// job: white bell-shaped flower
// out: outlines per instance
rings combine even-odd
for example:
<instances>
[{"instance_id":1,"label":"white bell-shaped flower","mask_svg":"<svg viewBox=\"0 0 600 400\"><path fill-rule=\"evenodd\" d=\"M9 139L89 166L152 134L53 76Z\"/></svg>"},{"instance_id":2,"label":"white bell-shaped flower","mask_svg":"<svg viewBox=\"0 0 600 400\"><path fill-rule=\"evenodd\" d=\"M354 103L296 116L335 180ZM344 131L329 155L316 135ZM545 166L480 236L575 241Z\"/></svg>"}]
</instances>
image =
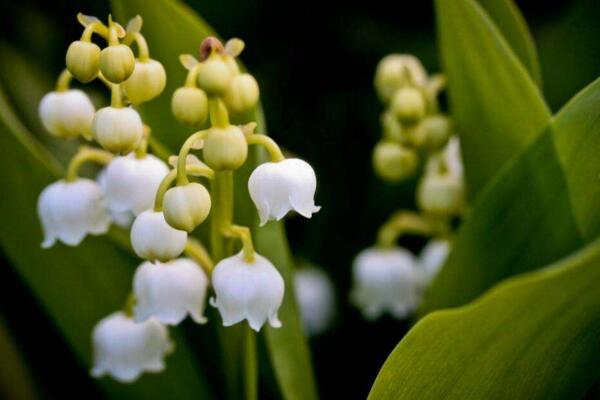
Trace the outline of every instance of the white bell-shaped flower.
<instances>
[{"instance_id":1,"label":"white bell-shaped flower","mask_svg":"<svg viewBox=\"0 0 600 400\"><path fill-rule=\"evenodd\" d=\"M320 206L315 206L314 199L316 188L316 177L313 168L305 161L298 159L288 159L278 162L268 162L260 165L253 171L249 179L248 186L250 195L257 208L262 226L269 220L281 220L291 209L308 218L320 210Z\"/></svg>"},{"instance_id":2,"label":"white bell-shaped flower","mask_svg":"<svg viewBox=\"0 0 600 400\"><path fill-rule=\"evenodd\" d=\"M450 250L450 242L445 239L431 239L421 251L419 255L418 263L423 275L424 281L425 284L429 283L436 275L446 260Z\"/></svg>"},{"instance_id":3,"label":"white bell-shaped flower","mask_svg":"<svg viewBox=\"0 0 600 400\"><path fill-rule=\"evenodd\" d=\"M70 246L77 246L88 233L98 235L106 233L109 228L111 219L108 213L102 191L98 184L90 179L79 178L71 182L61 180L50 185L43 190L38 199L37 207L45 237L42 244L42 248L49 248L58 240Z\"/></svg>"},{"instance_id":4,"label":"white bell-shaped flower","mask_svg":"<svg viewBox=\"0 0 600 400\"><path fill-rule=\"evenodd\" d=\"M132 226L130 235L132 246L136 254L141 258L152 261L158 260L162 262L166 262L179 256L184 250L187 240L187 232L173 229L166 221L162 211L146 210L138 215Z\"/></svg>"},{"instance_id":5,"label":"white bell-shaped flower","mask_svg":"<svg viewBox=\"0 0 600 400\"><path fill-rule=\"evenodd\" d=\"M137 215L153 206L157 190L162 180L168 174L169 169L165 163L153 155L146 155L142 158L138 158L133 154L117 157L107 166L98 180L104 190L109 209L115 212L128 212Z\"/></svg>"},{"instance_id":6,"label":"white bell-shaped flower","mask_svg":"<svg viewBox=\"0 0 600 400\"><path fill-rule=\"evenodd\" d=\"M161 372L165 367L163 358L173 350L173 345L169 337L167 328L155 319L149 319L141 323L137 323L123 312L115 312L98 322L94 329L92 337L94 352L94 365L91 371L92 376L97 377L108 375L121 382L133 382L144 372Z\"/></svg>"},{"instance_id":7,"label":"white bell-shaped flower","mask_svg":"<svg viewBox=\"0 0 600 400\"><path fill-rule=\"evenodd\" d=\"M322 333L328 329L332 322L334 315L334 307L335 299L333 286L331 281L327 275L322 271L313 267L308 267L297 270L294 275L294 286L296 299L299 306L300 316L305 332L310 335L317 335Z\"/></svg>"},{"instance_id":8,"label":"white bell-shaped flower","mask_svg":"<svg viewBox=\"0 0 600 400\"><path fill-rule=\"evenodd\" d=\"M145 262L138 267L134 276L133 286L136 302L134 313L136 321L144 321L153 316L163 324L172 325L177 325L189 314L196 323L205 323L207 320L204 314L207 290L209 282L207 276L199 265L190 259L182 258L165 263L155 263Z\"/></svg>"},{"instance_id":9,"label":"white bell-shaped flower","mask_svg":"<svg viewBox=\"0 0 600 400\"><path fill-rule=\"evenodd\" d=\"M389 313L394 317L398 319L408 316L418 305L421 285L421 275L416 265L415 257L409 251L402 248L398 247L390 249L369 248L358 254L353 263L353 272L354 286L351 296L353 303L360 308L366 319L375 319L385 312Z\"/></svg>"},{"instance_id":10,"label":"white bell-shaped flower","mask_svg":"<svg viewBox=\"0 0 600 400\"><path fill-rule=\"evenodd\" d=\"M51 134L64 139L74 138L80 135L89 135L91 131L91 127L95 112L95 108L87 95L83 91L74 89L63 91L54 91L47 94L42 98L39 107L39 112L40 118L44 126Z\"/></svg>"},{"instance_id":11,"label":"white bell-shaped flower","mask_svg":"<svg viewBox=\"0 0 600 400\"><path fill-rule=\"evenodd\" d=\"M220 261L215 267L212 274L212 283L216 296L210 299L210 303L219 310L222 317L224 326L230 326L246 319L253 330L259 331L267 319L272 327L277 328L281 326L277 313L284 297L284 282L282 276L269 260L257 254L253 262L247 262L241 252L235 255Z\"/></svg>"}]
</instances>

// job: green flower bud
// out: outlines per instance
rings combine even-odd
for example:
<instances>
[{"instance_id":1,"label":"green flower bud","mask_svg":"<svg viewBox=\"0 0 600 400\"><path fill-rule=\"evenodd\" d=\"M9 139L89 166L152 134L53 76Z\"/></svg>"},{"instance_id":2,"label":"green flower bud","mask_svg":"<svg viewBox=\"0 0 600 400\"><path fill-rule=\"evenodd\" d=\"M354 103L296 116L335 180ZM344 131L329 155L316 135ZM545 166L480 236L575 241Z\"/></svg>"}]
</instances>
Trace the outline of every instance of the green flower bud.
<instances>
[{"instance_id":1,"label":"green flower bud","mask_svg":"<svg viewBox=\"0 0 600 400\"><path fill-rule=\"evenodd\" d=\"M177 120L182 123L190 125L197 126L204 124L206 122L208 115L208 101L206 93L202 90L194 87L181 87L174 92L171 103L172 112Z\"/></svg>"},{"instance_id":2,"label":"green flower bud","mask_svg":"<svg viewBox=\"0 0 600 400\"><path fill-rule=\"evenodd\" d=\"M462 177L448 171L441 173L428 173L422 179L417 189L417 203L420 209L430 214L440 216L453 216L458 214L463 210L465 199L465 193L464 182Z\"/></svg>"},{"instance_id":3,"label":"green flower bud","mask_svg":"<svg viewBox=\"0 0 600 400\"><path fill-rule=\"evenodd\" d=\"M217 171L226 170L234 170L242 166L247 158L248 146L244 135L242 131L239 127L230 125L228 128L211 128L204 141L203 152L204 160L208 166Z\"/></svg>"},{"instance_id":4,"label":"green flower bud","mask_svg":"<svg viewBox=\"0 0 600 400\"><path fill-rule=\"evenodd\" d=\"M234 77L228 87L224 95L224 101L227 108L234 113L241 113L250 110L258 103L259 95L259 88L258 84L253 76L247 73L243 73Z\"/></svg>"},{"instance_id":5,"label":"green flower bud","mask_svg":"<svg viewBox=\"0 0 600 400\"><path fill-rule=\"evenodd\" d=\"M91 82L97 75L100 67L100 48L94 43L82 41L73 41L69 47L66 54L66 66L70 73L78 80L83 83Z\"/></svg>"},{"instance_id":6,"label":"green flower bud","mask_svg":"<svg viewBox=\"0 0 600 400\"><path fill-rule=\"evenodd\" d=\"M451 125L449 119L442 115L432 115L424 118L415 129L414 137L415 135L415 146L422 148L431 152L436 151L442 148L447 144L450 137Z\"/></svg>"},{"instance_id":7,"label":"green flower bud","mask_svg":"<svg viewBox=\"0 0 600 400\"><path fill-rule=\"evenodd\" d=\"M399 119L401 123L411 124L417 122L425 116L426 110L426 102L422 93L415 88L410 87L406 87L398 90L393 96L390 107L395 116Z\"/></svg>"},{"instance_id":8,"label":"green flower bud","mask_svg":"<svg viewBox=\"0 0 600 400\"><path fill-rule=\"evenodd\" d=\"M183 186L177 186L169 189L165 194L163 204L163 210L165 219L169 225L176 229L191 232L206 219L210 212L211 206L211 201L210 194L204 186L198 183L190 183Z\"/></svg>"},{"instance_id":9,"label":"green flower bud","mask_svg":"<svg viewBox=\"0 0 600 400\"><path fill-rule=\"evenodd\" d=\"M97 111L92 122L92 132L95 139L104 149L117 154L126 154L135 149L142 138L143 134L143 126L142 121L138 113L132 108L124 108L106 107Z\"/></svg>"},{"instance_id":10,"label":"green flower bud","mask_svg":"<svg viewBox=\"0 0 600 400\"><path fill-rule=\"evenodd\" d=\"M198 86L210 95L220 96L226 91L234 75L232 70L232 66L225 61L220 55L214 55L198 65Z\"/></svg>"},{"instance_id":11,"label":"green flower bud","mask_svg":"<svg viewBox=\"0 0 600 400\"><path fill-rule=\"evenodd\" d=\"M125 81L132 75L135 65L135 58L131 49L127 46L123 44L117 45L110 45L102 50L100 54L100 69L105 78L109 80L110 82L118 84Z\"/></svg>"},{"instance_id":12,"label":"green flower bud","mask_svg":"<svg viewBox=\"0 0 600 400\"><path fill-rule=\"evenodd\" d=\"M136 61L134 70L131 76L122 84L127 94L128 99L135 105L151 100L161 94L165 87L166 83L166 74L163 65L159 62L151 59L146 61Z\"/></svg>"},{"instance_id":13,"label":"green flower bud","mask_svg":"<svg viewBox=\"0 0 600 400\"><path fill-rule=\"evenodd\" d=\"M396 91L403 86L412 85L417 85L421 86L425 84L427 80L427 74L420 61L415 57L411 55L399 54L392 54L383 58L377 66L374 83L376 89L382 101L386 102L390 101Z\"/></svg>"},{"instance_id":14,"label":"green flower bud","mask_svg":"<svg viewBox=\"0 0 600 400\"><path fill-rule=\"evenodd\" d=\"M397 182L408 179L414 175L418 166L418 155L414 150L404 147L398 143L386 141L381 141L375 146L372 159L375 172L383 179L390 182Z\"/></svg>"}]
</instances>

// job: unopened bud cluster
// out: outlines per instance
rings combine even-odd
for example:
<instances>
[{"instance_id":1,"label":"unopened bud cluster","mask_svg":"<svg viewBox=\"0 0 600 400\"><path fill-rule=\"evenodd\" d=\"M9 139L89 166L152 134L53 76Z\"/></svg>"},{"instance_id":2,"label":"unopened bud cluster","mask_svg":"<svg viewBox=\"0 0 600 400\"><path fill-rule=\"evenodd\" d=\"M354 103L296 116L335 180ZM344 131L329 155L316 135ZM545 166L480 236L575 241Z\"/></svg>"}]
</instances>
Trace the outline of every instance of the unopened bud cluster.
<instances>
[{"instance_id":1,"label":"unopened bud cluster","mask_svg":"<svg viewBox=\"0 0 600 400\"><path fill-rule=\"evenodd\" d=\"M279 220L292 210L308 218L320 209L315 205L316 177L311 165L299 159L285 159L276 143L266 136L254 133L255 123L238 126L230 123L229 115L250 113L256 106L259 98L258 84L250 74L242 73L235 58L243 50L243 41L232 39L224 46L215 38L207 38L201 43L199 60L187 54L180 57L189 74L184 85L172 94L172 111L178 121L191 125L209 125L187 137L177 154L164 161L148 153L150 130L134 107L159 95L165 87L166 75L161 63L150 58L148 46L141 33L142 19L137 15L124 28L110 18L105 25L98 18L81 15L77 17L84 27L81 39L70 45L66 56L66 68L59 78L56 91L47 94L39 105L40 118L50 133L61 138L95 140L101 148L82 145L69 164L65 178L48 186L39 196L38 211L45 237L42 246L51 248L57 241L75 247L89 234L106 235L111 224L129 229L133 252L145 261L138 268L133 279L133 289L122 311L113 313L99 322L93 332L94 356L93 376L109 375L122 382L131 382L144 372L158 372L164 369L164 358L173 348L166 325L178 325L188 314L196 323L206 323L204 312L209 285L213 286L215 297L209 302L219 310L225 327L246 320L251 328L257 331L268 321L273 328L281 326L277 313L283 300L284 282L278 270L269 260L255 252L250 229L233 223L232 174L247 161L248 145L264 145L272 160L259 166L250 175L248 190L263 225L270 220ZM96 111L85 92L70 87L73 76L83 84L98 78L110 88L111 105ZM191 236L194 230L211 217L211 252ZM81 165L90 162L103 166L95 180L77 176ZM224 242L238 239L240 251L236 254L223 252ZM107 46L102 49L92 41L92 34L106 40ZM129 46L136 43L137 58ZM202 160L192 153L201 149Z\"/></svg>"},{"instance_id":2,"label":"unopened bud cluster","mask_svg":"<svg viewBox=\"0 0 600 400\"><path fill-rule=\"evenodd\" d=\"M450 249L449 236L453 226L452 219L462 214L465 207L465 190L459 140L454 134L451 122L447 116L438 111L437 95L444 85L444 78L438 75L429 76L419 60L411 55L393 54L383 58L377 67L374 84L385 109L381 116L383 136L373 149L373 167L378 176L389 182L401 182L413 178L422 170L417 184L416 201L419 211L398 211L380 229L376 246L362 251L355 259L353 267L354 288L351 295L353 301L368 319L374 319L387 312L396 318L406 318L418 306L423 289L429 284L443 264ZM396 245L396 241L404 234L414 234L432 238L422 251L418 258L408 250Z\"/></svg>"}]
</instances>

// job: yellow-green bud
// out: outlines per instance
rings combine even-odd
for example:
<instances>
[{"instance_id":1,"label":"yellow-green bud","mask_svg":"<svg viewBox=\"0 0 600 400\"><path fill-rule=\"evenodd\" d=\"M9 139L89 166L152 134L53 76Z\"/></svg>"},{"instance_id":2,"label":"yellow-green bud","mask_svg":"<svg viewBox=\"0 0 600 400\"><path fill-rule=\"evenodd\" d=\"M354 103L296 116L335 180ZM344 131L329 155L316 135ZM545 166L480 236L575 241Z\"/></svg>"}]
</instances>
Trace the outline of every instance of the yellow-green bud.
<instances>
[{"instance_id":1,"label":"yellow-green bud","mask_svg":"<svg viewBox=\"0 0 600 400\"><path fill-rule=\"evenodd\" d=\"M388 102L397 90L403 86L412 85L424 85L427 80L427 74L420 61L415 57L411 55L399 54L392 54L383 58L379 63L377 67L374 81L375 87L382 101Z\"/></svg>"},{"instance_id":2,"label":"yellow-green bud","mask_svg":"<svg viewBox=\"0 0 600 400\"><path fill-rule=\"evenodd\" d=\"M192 231L208 217L211 207L211 201L210 194L204 186L198 183L190 183L183 186L177 186L169 189L164 196L163 209L165 219L173 228L190 232Z\"/></svg>"},{"instance_id":3,"label":"yellow-green bud","mask_svg":"<svg viewBox=\"0 0 600 400\"><path fill-rule=\"evenodd\" d=\"M198 126L203 124L206 122L208 115L208 101L206 93L201 89L193 87L181 87L174 92L171 103L172 112L178 121L189 125Z\"/></svg>"},{"instance_id":4,"label":"yellow-green bud","mask_svg":"<svg viewBox=\"0 0 600 400\"><path fill-rule=\"evenodd\" d=\"M97 111L92 122L92 131L95 139L104 149L117 154L126 154L135 149L142 138L143 134L143 126L142 121L138 113L132 108L124 108L106 107Z\"/></svg>"},{"instance_id":5,"label":"yellow-green bud","mask_svg":"<svg viewBox=\"0 0 600 400\"><path fill-rule=\"evenodd\" d=\"M226 170L234 170L242 166L247 158L248 146L244 135L241 129L236 126L231 125L226 128L211 128L204 141L203 150L204 160L208 166L217 171Z\"/></svg>"},{"instance_id":6,"label":"yellow-green bud","mask_svg":"<svg viewBox=\"0 0 600 400\"><path fill-rule=\"evenodd\" d=\"M109 80L110 82L118 84L128 79L133 73L135 65L135 58L131 49L122 43L117 45L110 45L102 50L100 54L100 69L105 78Z\"/></svg>"},{"instance_id":7,"label":"yellow-green bud","mask_svg":"<svg viewBox=\"0 0 600 400\"><path fill-rule=\"evenodd\" d=\"M421 180L417 189L417 203L420 209L429 214L440 216L453 216L459 214L462 210L464 206L465 195L464 184L462 177L448 172L442 173L427 173Z\"/></svg>"},{"instance_id":8,"label":"yellow-green bud","mask_svg":"<svg viewBox=\"0 0 600 400\"><path fill-rule=\"evenodd\" d=\"M242 113L251 109L258 103L259 97L259 88L258 84L253 76L247 73L243 73L234 77L226 91L223 99L227 108L234 113Z\"/></svg>"},{"instance_id":9,"label":"yellow-green bud","mask_svg":"<svg viewBox=\"0 0 600 400\"><path fill-rule=\"evenodd\" d=\"M166 74L163 65L158 61L150 59L146 61L136 61L134 70L131 76L123 84L123 88L125 89L128 99L135 105L151 100L161 94L165 87L166 83Z\"/></svg>"},{"instance_id":10,"label":"yellow-green bud","mask_svg":"<svg viewBox=\"0 0 600 400\"><path fill-rule=\"evenodd\" d=\"M73 41L69 47L66 54L66 66L70 73L78 80L83 83L91 82L97 75L100 67L100 48L94 43L82 41Z\"/></svg>"},{"instance_id":11,"label":"yellow-green bud","mask_svg":"<svg viewBox=\"0 0 600 400\"><path fill-rule=\"evenodd\" d=\"M231 67L220 55L213 55L198 65L198 86L210 95L220 96L226 91L234 75Z\"/></svg>"},{"instance_id":12,"label":"yellow-green bud","mask_svg":"<svg viewBox=\"0 0 600 400\"><path fill-rule=\"evenodd\" d=\"M410 87L405 87L398 90L393 96L390 107L395 116L403 123L409 124L416 123L425 116L426 110L426 102L424 96L418 89Z\"/></svg>"},{"instance_id":13,"label":"yellow-green bud","mask_svg":"<svg viewBox=\"0 0 600 400\"><path fill-rule=\"evenodd\" d=\"M424 118L416 128L415 136L417 136L419 142L418 146L429 151L435 151L441 149L447 144L450 137L451 125L449 119L442 115L432 115Z\"/></svg>"},{"instance_id":14,"label":"yellow-green bud","mask_svg":"<svg viewBox=\"0 0 600 400\"><path fill-rule=\"evenodd\" d=\"M414 175L418 166L418 155L414 150L404 147L398 143L386 141L381 141L375 146L372 159L375 172L383 179L390 182L397 182L408 179Z\"/></svg>"}]
</instances>

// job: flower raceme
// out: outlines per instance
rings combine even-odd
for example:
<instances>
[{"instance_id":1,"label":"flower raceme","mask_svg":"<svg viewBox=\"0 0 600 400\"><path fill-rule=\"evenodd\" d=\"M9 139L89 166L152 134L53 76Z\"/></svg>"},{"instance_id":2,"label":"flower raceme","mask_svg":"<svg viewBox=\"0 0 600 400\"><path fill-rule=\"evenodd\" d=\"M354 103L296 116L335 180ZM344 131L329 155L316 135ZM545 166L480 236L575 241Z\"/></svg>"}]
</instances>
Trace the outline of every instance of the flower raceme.
<instances>
[{"instance_id":1,"label":"flower raceme","mask_svg":"<svg viewBox=\"0 0 600 400\"><path fill-rule=\"evenodd\" d=\"M192 125L203 125L209 119L209 128L190 134L176 156L167 157L169 166L149 151L160 149L135 107L158 96L166 86L165 70L159 62L150 58L147 44L141 33L142 19L138 16L129 21L126 29L111 19L105 24L98 19L80 14L78 18L84 29L81 39L70 45L66 58L67 69L59 76L55 91L46 96L39 107L40 117L51 134L65 139L83 136L102 147L82 146L69 163L65 179L48 186L39 196L38 209L45 236L43 247L50 247L57 240L69 245L78 245L87 234L106 234L111 222L128 229L133 250L143 261L134 274L132 291L123 309L101 320L93 331L94 357L93 376L109 375L122 382L132 382L143 372L158 372L164 368L163 358L172 348L166 325L178 325L188 314L196 323L206 323L205 306L209 282L216 293L211 302L218 310L226 327L246 320L249 328L258 332L267 321L274 327L282 326L277 316L286 290L282 276L270 261L255 252L250 228L234 224L233 172L247 162L249 145L264 146L272 160L257 167L249 178L248 187L262 224L272 219L278 220L293 210L308 218L320 209L315 205L316 177L311 165L300 159L285 159L277 144L265 135L254 133L255 123L237 126L230 123L229 115L248 116L258 103L260 92L256 80L247 72L241 73L236 60L245 45L240 39L232 39L223 46L216 38L205 38L200 47L200 58L182 54L180 61L188 71L185 86L174 91L171 107L177 121ZM84 91L69 89L73 77L84 83L99 78L111 91L111 105L95 111ZM210 251L189 234L210 217ZM78 177L83 163L95 163L102 167L95 180ZM90 41L93 33L108 42L103 49ZM241 243L241 252L234 254L234 243ZM202 161L192 152L201 149ZM135 42L136 55L129 46ZM208 191L205 180L212 181Z\"/></svg>"}]
</instances>

